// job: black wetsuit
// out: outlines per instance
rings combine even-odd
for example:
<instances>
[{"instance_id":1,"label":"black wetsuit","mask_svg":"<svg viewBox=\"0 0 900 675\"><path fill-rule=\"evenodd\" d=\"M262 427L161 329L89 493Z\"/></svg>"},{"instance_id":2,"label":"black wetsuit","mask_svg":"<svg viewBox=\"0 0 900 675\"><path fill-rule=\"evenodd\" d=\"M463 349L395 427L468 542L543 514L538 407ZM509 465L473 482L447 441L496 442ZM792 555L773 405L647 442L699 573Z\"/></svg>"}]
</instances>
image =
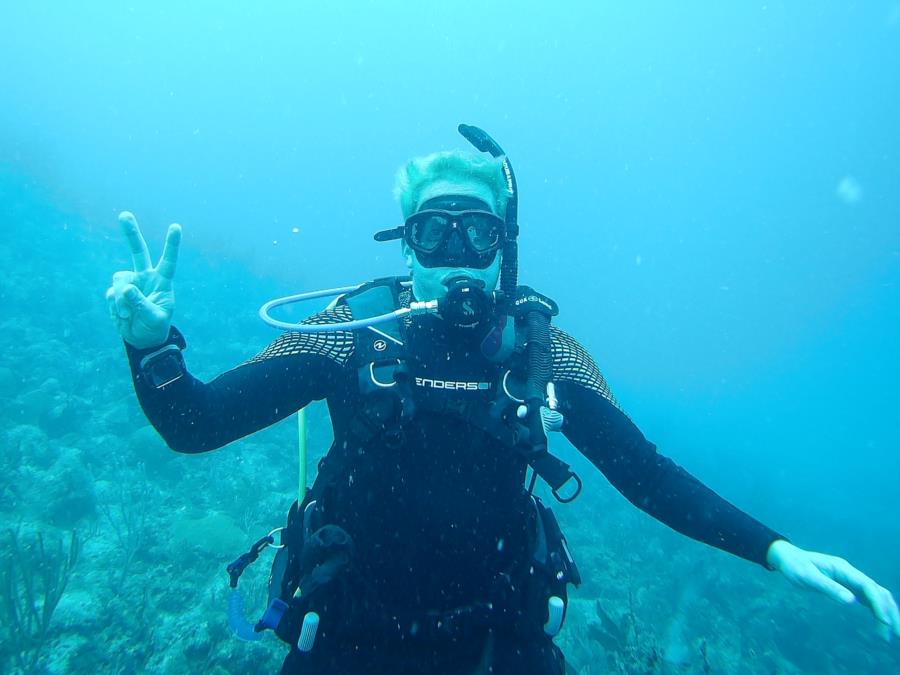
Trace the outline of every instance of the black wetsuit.
<instances>
[{"instance_id":1,"label":"black wetsuit","mask_svg":"<svg viewBox=\"0 0 900 675\"><path fill-rule=\"evenodd\" d=\"M378 601L392 608L444 611L484 598L492 579L524 556L530 507L523 489L525 467L522 459L481 429L457 418L426 410L418 413L402 438L385 445L358 449L359 461L337 481L329 502L328 520L347 530L354 542L360 570ZM186 374L160 390L152 387L138 365L144 353L128 347L136 391L147 417L171 447L178 452L197 453L213 450L288 416L311 401L326 398L337 439L343 438L363 400L352 358L357 341L378 336L364 331L309 334L286 332L256 357L206 384ZM779 536L717 495L656 450L618 406L593 360L575 340L554 327L552 331L553 380L566 414L563 433L631 503L681 533L764 566L767 548ZM476 346L448 330L438 317L422 317L408 323L405 334L415 395L482 398L489 405L499 367L482 358ZM413 640L389 648L359 640L320 657L320 668L302 672L469 672L482 654L481 644L419 645ZM499 632L494 638L494 670L499 673L558 673L561 666L556 649L539 631L518 641ZM350 320L350 307L341 304L308 320L316 324ZM490 387L434 390L433 381L490 383ZM184 342L174 328L169 342ZM292 672L293 650L283 672Z\"/></svg>"}]
</instances>

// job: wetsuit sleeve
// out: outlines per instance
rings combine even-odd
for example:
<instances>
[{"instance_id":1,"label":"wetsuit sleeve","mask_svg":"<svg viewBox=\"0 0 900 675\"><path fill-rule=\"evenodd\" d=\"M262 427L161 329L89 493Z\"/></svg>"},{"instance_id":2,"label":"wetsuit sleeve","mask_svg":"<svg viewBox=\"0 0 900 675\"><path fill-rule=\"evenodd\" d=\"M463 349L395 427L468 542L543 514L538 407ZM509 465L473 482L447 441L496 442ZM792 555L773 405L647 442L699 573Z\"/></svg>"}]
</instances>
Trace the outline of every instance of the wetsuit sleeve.
<instances>
[{"instance_id":1,"label":"wetsuit sleeve","mask_svg":"<svg viewBox=\"0 0 900 675\"><path fill-rule=\"evenodd\" d=\"M554 380L566 415L564 433L577 449L584 454L631 503L675 530L692 538L767 567L766 554L772 542L783 537L748 515L714 492L670 459L660 454L620 408L593 360L577 342L561 331L553 329Z\"/></svg>"},{"instance_id":2,"label":"wetsuit sleeve","mask_svg":"<svg viewBox=\"0 0 900 675\"><path fill-rule=\"evenodd\" d=\"M207 383L200 381L184 369L181 375L158 389L140 366L150 350L138 350L126 344L135 390L147 418L173 450L185 453L198 453L216 449L286 417L312 401L327 397L334 391L343 368L353 352L353 333L336 331L316 334L293 332L284 333L258 355ZM333 323L351 319L347 306L340 305L308 319L307 323ZM186 342L174 327L167 343L183 348Z\"/></svg>"}]
</instances>

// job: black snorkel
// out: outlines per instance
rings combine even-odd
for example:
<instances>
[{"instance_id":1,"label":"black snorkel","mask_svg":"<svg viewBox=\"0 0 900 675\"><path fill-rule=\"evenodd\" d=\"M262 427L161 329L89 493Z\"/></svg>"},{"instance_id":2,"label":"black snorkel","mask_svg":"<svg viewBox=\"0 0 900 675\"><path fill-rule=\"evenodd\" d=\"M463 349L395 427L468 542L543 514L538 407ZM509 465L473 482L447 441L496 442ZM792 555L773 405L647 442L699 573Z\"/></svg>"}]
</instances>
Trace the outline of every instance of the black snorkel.
<instances>
[{"instance_id":1,"label":"black snorkel","mask_svg":"<svg viewBox=\"0 0 900 675\"><path fill-rule=\"evenodd\" d=\"M472 125L460 124L458 128L459 133L471 143L478 150L489 153L495 158L502 157L502 168L506 181L508 195L505 217L506 229L504 245L502 251L501 266L500 289L506 298L514 298L516 293L518 268L517 240L519 229L517 218L518 208L518 195L516 178L510 162L499 144L485 131Z\"/></svg>"},{"instance_id":2,"label":"black snorkel","mask_svg":"<svg viewBox=\"0 0 900 675\"><path fill-rule=\"evenodd\" d=\"M458 130L475 148L496 158L502 157L502 166L509 195L505 215L506 235L502 251L500 289L497 305L498 314L524 317L527 329L526 333L527 375L524 404L519 407L518 416L524 420L529 432L527 459L534 472L529 490L533 489L536 475L540 475L549 485L555 498L561 502L570 502L580 494L582 487L581 479L566 464L548 452L547 432L549 428L559 429L562 425L562 417L557 410L551 382L553 365L551 349L550 320L558 311L554 302L526 287L518 287L518 191L514 172L507 156L497 142L485 131L475 126L460 124ZM571 480L575 481L575 490L564 497L558 491ZM481 347L483 352L491 337L490 333ZM498 324L498 330L503 331L503 324Z\"/></svg>"}]
</instances>

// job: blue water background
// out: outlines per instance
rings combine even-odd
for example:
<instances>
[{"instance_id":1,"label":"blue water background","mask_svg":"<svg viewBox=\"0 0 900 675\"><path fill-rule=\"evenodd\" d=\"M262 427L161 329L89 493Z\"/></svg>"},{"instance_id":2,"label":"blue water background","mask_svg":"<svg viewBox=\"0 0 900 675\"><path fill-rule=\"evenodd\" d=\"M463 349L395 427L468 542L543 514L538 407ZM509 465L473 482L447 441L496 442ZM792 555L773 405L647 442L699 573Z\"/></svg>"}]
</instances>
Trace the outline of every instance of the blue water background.
<instances>
[{"instance_id":1,"label":"blue water background","mask_svg":"<svg viewBox=\"0 0 900 675\"><path fill-rule=\"evenodd\" d=\"M251 354L273 336L252 318L258 304L274 294L349 283L404 271L395 244L374 244L370 233L399 221L391 191L394 172L408 157L467 145L454 131L460 121L484 126L508 150L520 181L520 279L556 298L563 310L557 322L590 349L623 406L652 441L709 485L801 546L842 555L886 585L900 589L896 482L900 472L900 6L897 2L613 3L539 3L262 3L235 8L217 3L4 3L0 11L0 213L22 277L46 278L48 267L77 312L104 312L102 296L111 274L130 262L114 218L124 208L136 213L156 254L168 223L181 222L186 233L178 276L177 324L199 350L188 364L206 378ZM52 283L29 296L30 320L62 336L67 322ZM230 364L211 363L196 356L216 352L225 314L244 328ZM93 350L119 350L113 325L98 324L75 335ZM124 361L115 376L128 383Z\"/></svg>"}]
</instances>

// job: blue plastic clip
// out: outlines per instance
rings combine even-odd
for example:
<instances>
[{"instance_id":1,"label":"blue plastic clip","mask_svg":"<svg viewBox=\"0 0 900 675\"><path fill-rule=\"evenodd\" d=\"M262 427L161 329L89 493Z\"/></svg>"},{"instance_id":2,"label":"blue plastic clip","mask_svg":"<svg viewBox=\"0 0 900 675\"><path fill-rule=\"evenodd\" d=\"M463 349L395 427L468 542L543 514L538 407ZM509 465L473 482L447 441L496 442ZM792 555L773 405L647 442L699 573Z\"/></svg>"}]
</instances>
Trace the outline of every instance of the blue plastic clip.
<instances>
[{"instance_id":1,"label":"blue plastic clip","mask_svg":"<svg viewBox=\"0 0 900 675\"><path fill-rule=\"evenodd\" d=\"M272 599L264 614L257 624L256 628L257 632L266 629L275 630L279 624L285 612L288 608L288 604L276 597Z\"/></svg>"}]
</instances>

